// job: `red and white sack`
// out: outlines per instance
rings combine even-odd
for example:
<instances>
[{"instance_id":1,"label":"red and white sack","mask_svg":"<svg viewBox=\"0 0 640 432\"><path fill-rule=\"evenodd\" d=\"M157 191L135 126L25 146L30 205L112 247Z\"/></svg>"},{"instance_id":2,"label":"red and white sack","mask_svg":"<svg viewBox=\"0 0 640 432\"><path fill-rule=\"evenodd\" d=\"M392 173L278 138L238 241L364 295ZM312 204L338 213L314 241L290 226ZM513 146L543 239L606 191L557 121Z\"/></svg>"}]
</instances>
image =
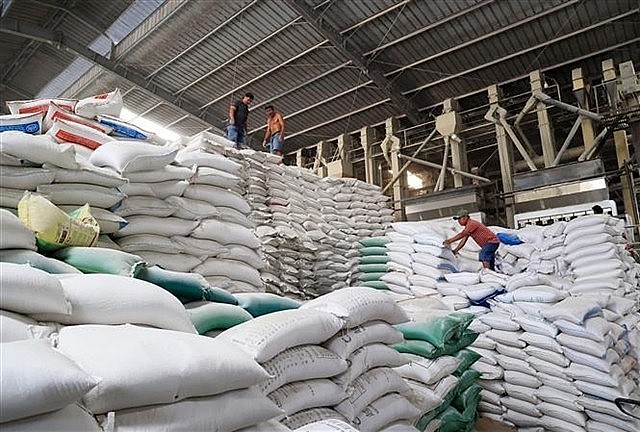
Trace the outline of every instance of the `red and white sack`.
<instances>
[{"instance_id":1,"label":"red and white sack","mask_svg":"<svg viewBox=\"0 0 640 432\"><path fill-rule=\"evenodd\" d=\"M91 127L65 120L58 119L54 121L47 134L52 136L58 143L75 143L89 148L94 150L106 143L114 140L113 138Z\"/></svg>"},{"instance_id":2,"label":"red and white sack","mask_svg":"<svg viewBox=\"0 0 640 432\"><path fill-rule=\"evenodd\" d=\"M58 99L45 98L41 99L8 101L6 103L12 115L13 114L41 113L43 114L47 113L50 103L54 103L59 106L73 113L73 111L78 101L74 99Z\"/></svg>"},{"instance_id":3,"label":"red and white sack","mask_svg":"<svg viewBox=\"0 0 640 432\"><path fill-rule=\"evenodd\" d=\"M118 117L123 107L123 99L120 91L117 87L114 91L107 93L100 94L79 100L75 106L75 114L92 119L99 115L109 115Z\"/></svg>"},{"instance_id":4,"label":"red and white sack","mask_svg":"<svg viewBox=\"0 0 640 432\"><path fill-rule=\"evenodd\" d=\"M64 108L54 103L51 103L48 110L44 116L42 129L44 133L51 128L56 120L61 120L84 125L108 135L112 132L112 128L108 126L95 121L84 118L76 115Z\"/></svg>"}]
</instances>

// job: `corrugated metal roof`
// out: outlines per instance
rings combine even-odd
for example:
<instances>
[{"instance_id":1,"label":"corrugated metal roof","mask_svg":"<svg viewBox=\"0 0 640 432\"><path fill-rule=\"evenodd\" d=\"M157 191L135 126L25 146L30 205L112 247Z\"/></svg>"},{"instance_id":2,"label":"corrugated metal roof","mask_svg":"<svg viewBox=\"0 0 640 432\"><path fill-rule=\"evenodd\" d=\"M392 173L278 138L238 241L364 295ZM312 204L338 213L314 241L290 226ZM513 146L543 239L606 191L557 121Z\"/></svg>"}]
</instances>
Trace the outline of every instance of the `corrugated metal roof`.
<instances>
[{"instance_id":1,"label":"corrugated metal roof","mask_svg":"<svg viewBox=\"0 0 640 432\"><path fill-rule=\"evenodd\" d=\"M484 0L433 1L409 0L306 1L322 19L322 24L332 26L346 42L342 48L325 41L313 23L300 18L286 0L220 0L214 1L112 0L100 3L75 0L57 0L49 8L28 0L13 3L6 17L57 30L101 53L107 53L112 41L118 45L118 64L149 79L146 89L159 88L173 96L167 100L136 89L125 94L125 105L134 112L184 133L221 125L231 101L248 90L257 95L248 126L262 139L265 103L273 103L288 119L290 149L335 136L404 112L387 100L387 95L370 81L372 77L352 64L342 50L351 50L367 67L376 66L387 74L387 79L425 113L445 98L480 92L480 101L487 86L525 76L535 68L559 68L556 79L570 80L570 68L578 65L599 75L599 62L609 54L617 61L640 58L638 1L522 0L518 1ZM71 55L50 46L3 34L0 44L0 61L8 66L3 84L33 95L70 92L80 97L118 87L129 90L131 82L88 66ZM192 115L175 105L188 101ZM143 21L145 32L133 31ZM209 124L200 118L204 111L208 114ZM88 82L83 75L100 79ZM79 79L79 84L64 90Z\"/></svg>"}]
</instances>

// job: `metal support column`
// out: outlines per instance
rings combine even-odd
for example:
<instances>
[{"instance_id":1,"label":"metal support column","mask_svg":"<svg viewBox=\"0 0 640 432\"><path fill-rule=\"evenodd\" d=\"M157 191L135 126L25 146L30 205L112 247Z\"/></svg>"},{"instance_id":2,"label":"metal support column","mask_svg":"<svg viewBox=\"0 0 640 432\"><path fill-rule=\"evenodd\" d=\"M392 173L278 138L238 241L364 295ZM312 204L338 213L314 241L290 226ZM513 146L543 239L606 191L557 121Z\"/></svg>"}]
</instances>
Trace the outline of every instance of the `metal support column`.
<instances>
[{"instance_id":1,"label":"metal support column","mask_svg":"<svg viewBox=\"0 0 640 432\"><path fill-rule=\"evenodd\" d=\"M618 165L619 168L623 168L630 158L628 138L625 130L614 131L613 135ZM623 199L625 211L632 219L634 225L639 223L637 222L636 217L635 200L634 199L632 185L629 184L629 177L622 174L620 178L621 182Z\"/></svg>"},{"instance_id":2,"label":"metal support column","mask_svg":"<svg viewBox=\"0 0 640 432\"><path fill-rule=\"evenodd\" d=\"M545 105L539 102L536 107L537 111L538 123L543 154L543 158L545 167L551 167L556 156L555 140L550 116ZM544 79L540 70L530 73L530 82L532 92L544 92Z\"/></svg>"},{"instance_id":3,"label":"metal support column","mask_svg":"<svg viewBox=\"0 0 640 432\"><path fill-rule=\"evenodd\" d=\"M328 159L329 145L326 141L321 141L317 143L316 152L316 158L314 164L313 170L318 176L323 177L327 177L328 175L327 163Z\"/></svg>"},{"instance_id":4,"label":"metal support column","mask_svg":"<svg viewBox=\"0 0 640 432\"><path fill-rule=\"evenodd\" d=\"M393 200L396 220L400 221L405 219L404 214L404 204L403 200L408 178L404 172L393 185ZM390 155L392 174L394 178L400 174L401 167L400 154L401 143L399 139L393 139ZM397 119L393 118L388 118L385 123L386 135L394 135L398 126Z\"/></svg>"},{"instance_id":5,"label":"metal support column","mask_svg":"<svg viewBox=\"0 0 640 432\"><path fill-rule=\"evenodd\" d=\"M585 77L581 68L572 69L572 89L578 103L578 107L586 110L590 110L589 97L589 89L586 83ZM581 128L584 147L588 147L592 145L596 137L594 124L592 119L585 117L581 117Z\"/></svg>"},{"instance_id":6,"label":"metal support column","mask_svg":"<svg viewBox=\"0 0 640 432\"><path fill-rule=\"evenodd\" d=\"M361 129L360 133L361 139L360 139L364 152L365 176L366 182L373 184L378 184L376 180L376 173L375 160L372 155L372 146L374 138L373 128L366 126Z\"/></svg>"},{"instance_id":7,"label":"metal support column","mask_svg":"<svg viewBox=\"0 0 640 432\"><path fill-rule=\"evenodd\" d=\"M303 167L304 165L304 159L302 151L302 149L298 149L296 152L296 165L299 167Z\"/></svg>"},{"instance_id":8,"label":"metal support column","mask_svg":"<svg viewBox=\"0 0 640 432\"><path fill-rule=\"evenodd\" d=\"M513 190L513 154L512 147L509 143L505 128L496 122L496 138L498 149L501 171L503 193L510 195ZM515 210L514 205L513 198L509 196L504 199L507 225L513 227ZM493 85L488 88L488 95L489 101L492 107L497 108L501 97L501 92L497 85Z\"/></svg>"},{"instance_id":9,"label":"metal support column","mask_svg":"<svg viewBox=\"0 0 640 432\"><path fill-rule=\"evenodd\" d=\"M460 171L468 172L468 162L466 148L466 144L457 134L462 128L462 120L458 113L459 107L457 100L453 99L446 99L443 103L443 114L437 117L436 122L436 128L445 138L445 145L447 142L447 137L449 142L451 154L451 164L454 169ZM460 187L468 184L468 179L458 174L454 174L454 187ZM442 189L445 181L441 181L440 188ZM447 162L442 162L445 167Z\"/></svg>"},{"instance_id":10,"label":"metal support column","mask_svg":"<svg viewBox=\"0 0 640 432\"><path fill-rule=\"evenodd\" d=\"M352 135L343 133L337 137L337 159L330 163L330 171L329 175L336 177L349 177L353 176L353 165L351 161L350 153L352 148Z\"/></svg>"}]
</instances>

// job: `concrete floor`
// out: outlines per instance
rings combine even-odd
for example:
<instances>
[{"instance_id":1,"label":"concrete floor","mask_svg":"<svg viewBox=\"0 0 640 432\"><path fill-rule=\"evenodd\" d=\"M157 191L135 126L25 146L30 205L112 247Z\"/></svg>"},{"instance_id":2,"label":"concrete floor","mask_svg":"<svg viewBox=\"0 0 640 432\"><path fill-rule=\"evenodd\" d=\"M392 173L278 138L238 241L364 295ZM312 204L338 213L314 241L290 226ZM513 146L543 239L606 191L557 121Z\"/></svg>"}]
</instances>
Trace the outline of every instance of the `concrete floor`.
<instances>
[{"instance_id":1,"label":"concrete floor","mask_svg":"<svg viewBox=\"0 0 640 432\"><path fill-rule=\"evenodd\" d=\"M481 417L476 423L475 428L475 432L516 432L516 429L500 424L486 418Z\"/></svg>"}]
</instances>

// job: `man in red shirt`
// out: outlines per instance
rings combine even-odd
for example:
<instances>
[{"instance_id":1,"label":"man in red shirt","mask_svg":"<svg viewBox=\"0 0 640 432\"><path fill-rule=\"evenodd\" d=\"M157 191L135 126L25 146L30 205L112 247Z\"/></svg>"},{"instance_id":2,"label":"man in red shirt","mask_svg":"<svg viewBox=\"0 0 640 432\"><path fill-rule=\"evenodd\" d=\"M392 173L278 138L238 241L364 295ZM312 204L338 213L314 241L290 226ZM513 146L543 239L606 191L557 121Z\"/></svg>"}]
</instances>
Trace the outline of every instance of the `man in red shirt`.
<instances>
[{"instance_id":1,"label":"man in red shirt","mask_svg":"<svg viewBox=\"0 0 640 432\"><path fill-rule=\"evenodd\" d=\"M483 264L484 268L494 269L495 261L495 254L500 243L497 237L491 230L481 223L469 217L468 212L464 211L459 211L454 218L460 225L464 227L464 230L458 234L444 241L443 245L449 245L454 242L461 240L452 252L455 254L464 246L470 236L481 248L479 255L479 259Z\"/></svg>"}]
</instances>

